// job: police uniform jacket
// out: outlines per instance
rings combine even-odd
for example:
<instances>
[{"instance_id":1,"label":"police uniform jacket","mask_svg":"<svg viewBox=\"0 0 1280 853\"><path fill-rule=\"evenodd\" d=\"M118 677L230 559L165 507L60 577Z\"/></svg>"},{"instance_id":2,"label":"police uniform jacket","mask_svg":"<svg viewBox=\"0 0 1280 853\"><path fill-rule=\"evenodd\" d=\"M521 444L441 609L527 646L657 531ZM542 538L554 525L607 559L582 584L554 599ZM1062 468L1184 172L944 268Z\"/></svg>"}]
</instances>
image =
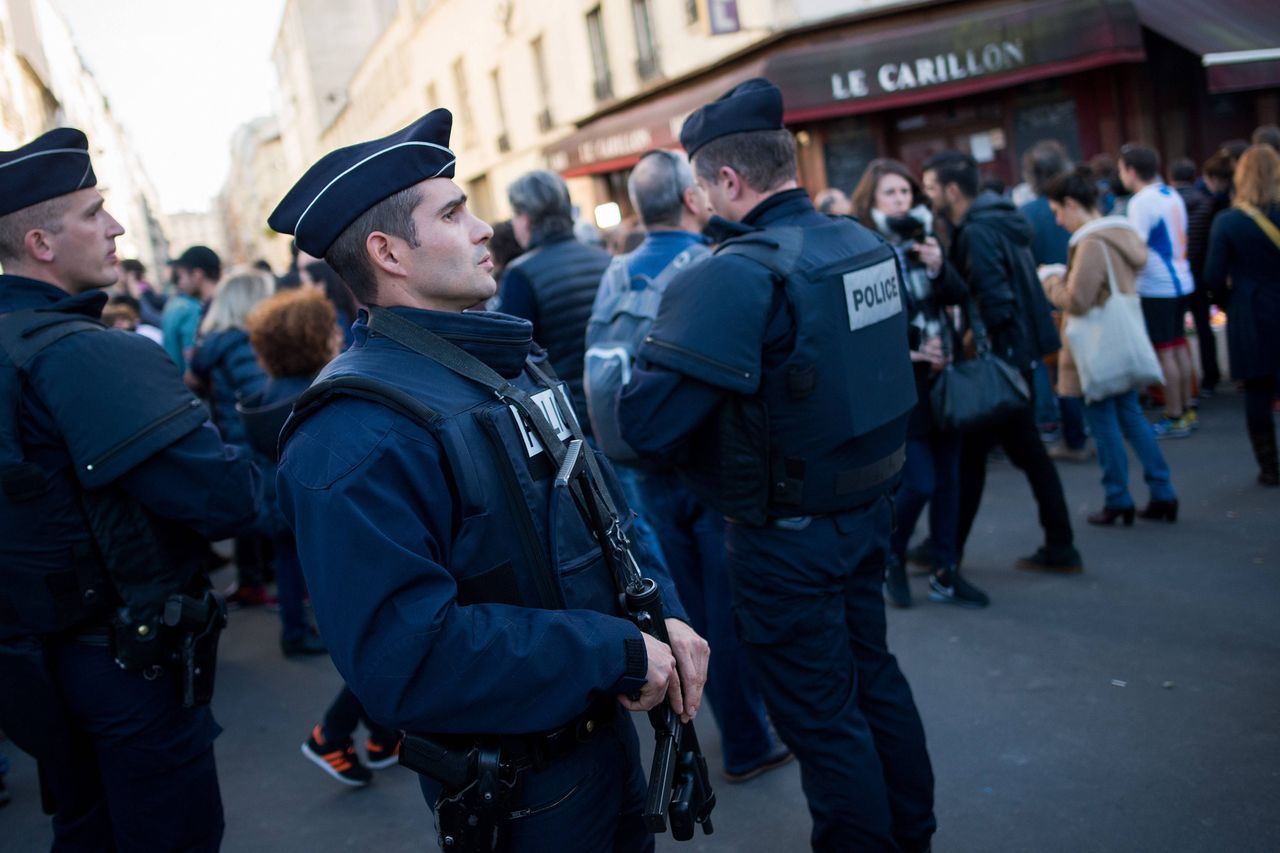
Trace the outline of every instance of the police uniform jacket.
<instances>
[{"instance_id":1,"label":"police uniform jacket","mask_svg":"<svg viewBox=\"0 0 1280 853\"><path fill-rule=\"evenodd\" d=\"M362 313L352 347L325 367L285 428L277 486L281 508L295 535L317 618L334 663L374 720L409 731L466 734L516 734L552 730L584 712L596 698L639 689L646 670L642 639L635 625L615 614L613 582L601 572L600 556L568 522L575 510L550 498L555 471L547 470L544 453L516 428L515 414L489 390L372 331ZM454 314L395 307L392 312L458 345L512 382L537 391L524 369L529 358L545 366L541 351L533 352L530 323L501 314ZM387 383L435 412L429 423L380 402L340 393L312 402L325 383L355 378ZM531 542L555 566L550 603L535 600L536 571L523 544ZM671 615L684 618L668 578L657 575ZM528 525L515 513L528 513Z\"/></svg>"}]
</instances>

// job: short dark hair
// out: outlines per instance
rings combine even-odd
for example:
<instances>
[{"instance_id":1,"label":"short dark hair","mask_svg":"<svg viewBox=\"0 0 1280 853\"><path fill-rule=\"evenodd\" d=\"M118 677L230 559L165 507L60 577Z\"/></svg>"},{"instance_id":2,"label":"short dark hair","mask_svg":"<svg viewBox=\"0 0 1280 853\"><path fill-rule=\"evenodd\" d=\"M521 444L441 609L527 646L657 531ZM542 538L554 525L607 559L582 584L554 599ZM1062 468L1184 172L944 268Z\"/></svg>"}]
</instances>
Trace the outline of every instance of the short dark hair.
<instances>
[{"instance_id":1,"label":"short dark hair","mask_svg":"<svg viewBox=\"0 0 1280 853\"><path fill-rule=\"evenodd\" d=\"M1274 124L1268 124L1260 126L1254 130L1251 139L1252 143L1256 145L1268 145L1280 153L1280 127Z\"/></svg>"},{"instance_id":2,"label":"short dark hair","mask_svg":"<svg viewBox=\"0 0 1280 853\"><path fill-rule=\"evenodd\" d=\"M1099 192L1098 185L1091 168L1087 165L1081 165L1073 170L1062 174L1050 181L1045 188L1044 195L1047 199L1061 205L1069 198L1074 200L1087 210L1096 210Z\"/></svg>"},{"instance_id":3,"label":"short dark hair","mask_svg":"<svg viewBox=\"0 0 1280 853\"><path fill-rule=\"evenodd\" d=\"M145 275L146 267L139 260L130 258L121 261L121 268L125 271L133 274L141 278Z\"/></svg>"},{"instance_id":4,"label":"short dark hair","mask_svg":"<svg viewBox=\"0 0 1280 853\"><path fill-rule=\"evenodd\" d=\"M392 195L365 211L343 231L326 252L324 259L344 281L357 301L364 304L376 304L377 284L375 269L366 249L367 236L376 231L404 239L414 248L420 245L413 214L421 199L421 193L416 184Z\"/></svg>"},{"instance_id":5,"label":"short dark hair","mask_svg":"<svg viewBox=\"0 0 1280 853\"><path fill-rule=\"evenodd\" d=\"M628 195L644 226L660 225L677 226L681 223L684 194L694 183L692 170L684 158L666 150L658 149L644 153L628 178Z\"/></svg>"},{"instance_id":6,"label":"short dark hair","mask_svg":"<svg viewBox=\"0 0 1280 853\"><path fill-rule=\"evenodd\" d=\"M1154 148L1140 143L1127 143L1120 150L1120 161L1127 167L1133 170L1142 181L1151 181L1156 179L1160 170L1160 157Z\"/></svg>"},{"instance_id":7,"label":"short dark hair","mask_svg":"<svg viewBox=\"0 0 1280 853\"><path fill-rule=\"evenodd\" d=\"M526 173L514 181L507 189L508 200L513 210L528 217L531 241L540 242L545 239L572 232L574 227L572 205L566 183L560 176L548 170L540 169Z\"/></svg>"},{"instance_id":8,"label":"short dark hair","mask_svg":"<svg viewBox=\"0 0 1280 853\"><path fill-rule=\"evenodd\" d=\"M708 181L714 181L721 168L728 167L737 172L751 189L759 193L767 192L787 181L797 179L795 140L789 130L775 129L730 134L712 140L696 150L693 160L693 166L698 176Z\"/></svg>"},{"instance_id":9,"label":"short dark hair","mask_svg":"<svg viewBox=\"0 0 1280 853\"><path fill-rule=\"evenodd\" d=\"M358 310L349 287L329 264L322 260L310 263L304 268L306 273L313 281L321 286L326 296L334 306L339 313L347 322L353 321Z\"/></svg>"},{"instance_id":10,"label":"short dark hair","mask_svg":"<svg viewBox=\"0 0 1280 853\"><path fill-rule=\"evenodd\" d=\"M1061 143L1052 139L1040 141L1026 151L1023 157L1023 175L1037 195L1043 195L1046 191L1049 182L1071 169L1071 165L1068 153Z\"/></svg>"},{"instance_id":11,"label":"short dark hair","mask_svg":"<svg viewBox=\"0 0 1280 853\"><path fill-rule=\"evenodd\" d=\"M924 165L923 172L934 171L939 185L955 184L966 198L973 199L978 195L980 184L979 172L976 163L972 157L959 151L949 150L940 152L929 159Z\"/></svg>"},{"instance_id":12,"label":"short dark hair","mask_svg":"<svg viewBox=\"0 0 1280 853\"><path fill-rule=\"evenodd\" d=\"M1207 159L1202 166L1202 173L1207 177L1228 182L1232 181L1234 171L1230 156L1224 151L1219 151Z\"/></svg>"},{"instance_id":13,"label":"short dark hair","mask_svg":"<svg viewBox=\"0 0 1280 853\"><path fill-rule=\"evenodd\" d=\"M31 205L0 217L0 264L6 264L22 259L25 252L25 237L32 230L42 230L56 234L62 231L62 220L70 205L69 195L63 195Z\"/></svg>"},{"instance_id":14,"label":"short dark hair","mask_svg":"<svg viewBox=\"0 0 1280 853\"><path fill-rule=\"evenodd\" d=\"M1177 159L1171 164L1170 171L1171 180L1176 183L1190 183L1194 181L1196 176L1196 166L1193 160L1187 157Z\"/></svg>"}]
</instances>

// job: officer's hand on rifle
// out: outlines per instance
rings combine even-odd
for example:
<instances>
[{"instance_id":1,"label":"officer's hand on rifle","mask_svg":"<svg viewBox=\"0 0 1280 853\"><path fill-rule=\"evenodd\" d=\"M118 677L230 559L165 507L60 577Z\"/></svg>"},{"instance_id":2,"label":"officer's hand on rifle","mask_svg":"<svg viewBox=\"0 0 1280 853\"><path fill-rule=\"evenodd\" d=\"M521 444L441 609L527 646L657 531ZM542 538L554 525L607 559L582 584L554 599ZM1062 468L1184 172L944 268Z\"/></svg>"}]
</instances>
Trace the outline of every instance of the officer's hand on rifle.
<instances>
[{"instance_id":1,"label":"officer's hand on rifle","mask_svg":"<svg viewBox=\"0 0 1280 853\"><path fill-rule=\"evenodd\" d=\"M700 706L702 694L706 681L710 651L708 643L689 626L680 620L667 618L665 622L679 677L676 684L676 691L682 693L679 703L673 697L672 706L685 724L695 718Z\"/></svg>"},{"instance_id":2,"label":"officer's hand on rifle","mask_svg":"<svg viewBox=\"0 0 1280 853\"><path fill-rule=\"evenodd\" d=\"M671 696L673 707L679 715L684 707L678 703L682 700L675 658L670 647L665 643L646 633L641 633L646 645L648 664L645 684L636 700L624 695L618 697L622 705L629 711L649 711Z\"/></svg>"}]
</instances>

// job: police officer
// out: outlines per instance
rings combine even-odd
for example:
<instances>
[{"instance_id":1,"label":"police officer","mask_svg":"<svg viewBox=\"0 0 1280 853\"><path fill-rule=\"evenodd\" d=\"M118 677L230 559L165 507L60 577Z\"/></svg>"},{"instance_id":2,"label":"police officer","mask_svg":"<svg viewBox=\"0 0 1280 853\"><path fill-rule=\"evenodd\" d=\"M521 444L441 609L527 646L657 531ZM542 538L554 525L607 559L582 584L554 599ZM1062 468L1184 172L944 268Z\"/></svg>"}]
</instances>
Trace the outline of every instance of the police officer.
<instances>
[{"instance_id":1,"label":"police officer","mask_svg":"<svg viewBox=\"0 0 1280 853\"><path fill-rule=\"evenodd\" d=\"M933 833L932 774L920 720L908 685L888 649L881 587L892 512L889 497L903 464L906 417L915 400L896 256L877 236L851 221L818 214L797 182L794 142L783 126L782 94L767 80L755 78L689 116L680 137L713 208L719 245L713 257L677 276L669 286L618 409L624 438L640 452L673 458L693 490L727 516L730 585L735 619L776 729L798 758L814 824L811 842L817 851L925 850Z\"/></svg>"},{"instance_id":2,"label":"police officer","mask_svg":"<svg viewBox=\"0 0 1280 853\"><path fill-rule=\"evenodd\" d=\"M435 763L416 763L444 845L454 849L491 849L494 828L504 850L652 850L653 840L641 821L644 793L634 728L618 707L647 710L665 699L687 720L698 711L708 656L706 643L687 627L668 579L662 577L671 647L641 632L619 612L617 584L581 505L583 497L557 470L581 435L563 385L550 377L545 354L534 348L528 320L468 310L491 297L495 291L488 241L493 231L468 210L466 196L453 181L455 157L448 147L452 115L439 108L396 134L329 153L302 177L269 218L273 229L294 235L301 250L325 258L368 309L354 325L355 344L323 370L284 428L278 482L280 508L295 532L317 619L336 665L373 720L409 733L401 760L409 764L411 743L429 743ZM465 837L477 823L486 827L482 844Z\"/></svg>"},{"instance_id":3,"label":"police officer","mask_svg":"<svg viewBox=\"0 0 1280 853\"><path fill-rule=\"evenodd\" d=\"M211 649L222 617L201 566L205 538L226 538L254 520L256 476L249 462L227 447L163 350L145 337L106 328L97 321L117 276L115 241L124 231L103 207L83 132L62 127L0 157L0 398L0 727L37 759L47 809L53 814L54 850L217 850L224 823L211 743L220 730L206 706L213 672Z\"/></svg>"}]
</instances>

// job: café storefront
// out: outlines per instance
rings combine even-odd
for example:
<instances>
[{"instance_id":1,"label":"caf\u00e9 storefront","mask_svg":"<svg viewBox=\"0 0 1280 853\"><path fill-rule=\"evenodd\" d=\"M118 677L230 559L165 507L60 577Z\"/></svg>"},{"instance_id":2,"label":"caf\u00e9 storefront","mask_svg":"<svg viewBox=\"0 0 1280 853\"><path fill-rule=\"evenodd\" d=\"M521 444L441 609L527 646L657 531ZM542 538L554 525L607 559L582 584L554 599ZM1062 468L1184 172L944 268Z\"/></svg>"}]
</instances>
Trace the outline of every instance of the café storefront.
<instances>
[{"instance_id":1,"label":"caf\u00e9 storefront","mask_svg":"<svg viewBox=\"0 0 1280 853\"><path fill-rule=\"evenodd\" d=\"M599 113L545 152L550 167L569 177L592 176L598 199L617 201L626 211L625 176L640 154L653 147L678 147L678 129L689 112L745 79L765 75L783 90L787 124L797 136L802 183L812 191L831 185L850 191L871 158L893 155L917 170L935 152L951 147L971 153L986 174L1010 185L1020 180L1020 155L1041 139L1058 139L1076 159L1113 152L1131 138L1152 142L1167 157L1205 158L1226 138L1246 136L1257 124L1277 120L1280 52L1273 61L1258 57L1258 45L1280 45L1280 16L1262 13L1249 2L1227 2L1213 12L1215 27L1197 26L1207 13L1201 4L1147 0L963 0L903 6L781 34L715 67ZM1204 57L1242 57L1233 67L1214 67ZM1181 13L1174 27L1169 12Z\"/></svg>"}]
</instances>

